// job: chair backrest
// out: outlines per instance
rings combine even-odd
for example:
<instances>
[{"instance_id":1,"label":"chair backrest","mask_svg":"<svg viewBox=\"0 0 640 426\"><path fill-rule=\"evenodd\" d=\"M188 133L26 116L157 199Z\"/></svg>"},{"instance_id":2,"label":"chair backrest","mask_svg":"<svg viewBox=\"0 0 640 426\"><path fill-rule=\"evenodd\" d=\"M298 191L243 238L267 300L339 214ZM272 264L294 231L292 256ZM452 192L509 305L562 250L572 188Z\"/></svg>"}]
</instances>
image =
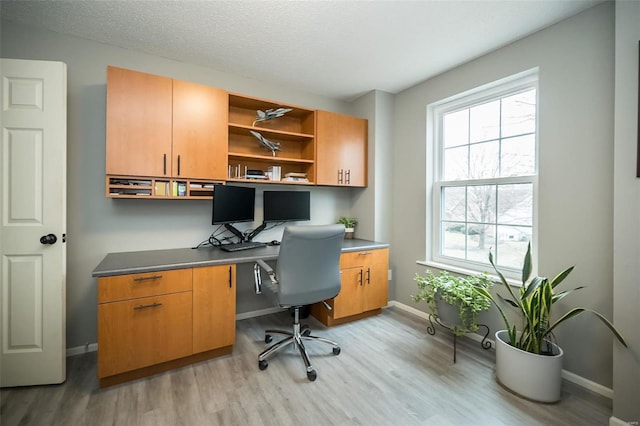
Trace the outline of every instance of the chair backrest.
<instances>
[{"instance_id":1,"label":"chair backrest","mask_svg":"<svg viewBox=\"0 0 640 426\"><path fill-rule=\"evenodd\" d=\"M344 225L287 226L284 231L276 267L276 274L279 284L278 303L283 306L299 306L319 302L336 296L340 290L340 258L344 234Z\"/></svg>"}]
</instances>

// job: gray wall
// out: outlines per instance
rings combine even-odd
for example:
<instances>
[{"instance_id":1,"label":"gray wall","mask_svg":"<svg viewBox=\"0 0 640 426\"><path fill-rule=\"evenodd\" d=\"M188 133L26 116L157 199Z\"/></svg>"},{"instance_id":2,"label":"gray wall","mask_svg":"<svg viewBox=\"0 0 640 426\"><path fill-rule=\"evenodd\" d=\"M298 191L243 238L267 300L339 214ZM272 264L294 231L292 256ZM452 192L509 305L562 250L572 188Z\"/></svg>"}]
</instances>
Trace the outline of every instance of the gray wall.
<instances>
[{"instance_id":1,"label":"gray wall","mask_svg":"<svg viewBox=\"0 0 640 426\"><path fill-rule=\"evenodd\" d=\"M96 280L91 277L91 272L107 253L114 252L183 247L190 247L207 238L213 229L210 223L210 201L198 200L114 200L105 198L105 98L106 66L112 65L223 88L229 91L314 108L351 114L351 105L336 100L219 72L205 68L11 23L2 20L1 47L2 57L9 58L63 61L68 65L68 196L67 335L67 347L73 347L96 342ZM352 190L344 188L312 187L312 223L333 223L338 216L351 214ZM238 313L271 307L270 301L252 294L251 275L239 271ZM278 238L283 230L279 229L260 236L266 239ZM261 207L261 195L264 185L258 185L257 205ZM259 210L257 219L262 218ZM365 226L363 232L369 234Z\"/></svg>"},{"instance_id":2,"label":"gray wall","mask_svg":"<svg viewBox=\"0 0 640 426\"><path fill-rule=\"evenodd\" d=\"M628 422L638 423L640 418L640 333L637 328L640 323L640 262L640 180L635 177L639 127L638 118L638 63L640 32L640 2L625 2L616 2L615 91L615 107L614 240L614 320L627 339L631 350L621 349L618 345L614 345L614 362L613 377L614 395L613 414L615 418Z\"/></svg>"},{"instance_id":3,"label":"gray wall","mask_svg":"<svg viewBox=\"0 0 640 426\"><path fill-rule=\"evenodd\" d=\"M575 270L563 287L586 285L586 289L568 298L558 313L576 305L591 307L611 318L612 314L613 238L613 162L614 4L608 2L427 81L396 95L396 106L394 168L394 208L391 260L395 267L395 297L397 301L425 310L425 305L415 305L409 296L415 292L414 274L425 270L414 261L425 259L425 247L430 236L425 237L425 164L426 106L431 103L516 73L539 67L539 149L538 270L541 275L554 275L569 265L576 265ZM585 315L566 324L556 335L565 352L565 369L608 387L612 384L612 337L596 320ZM492 330L503 328L494 314L489 320Z\"/></svg>"}]
</instances>

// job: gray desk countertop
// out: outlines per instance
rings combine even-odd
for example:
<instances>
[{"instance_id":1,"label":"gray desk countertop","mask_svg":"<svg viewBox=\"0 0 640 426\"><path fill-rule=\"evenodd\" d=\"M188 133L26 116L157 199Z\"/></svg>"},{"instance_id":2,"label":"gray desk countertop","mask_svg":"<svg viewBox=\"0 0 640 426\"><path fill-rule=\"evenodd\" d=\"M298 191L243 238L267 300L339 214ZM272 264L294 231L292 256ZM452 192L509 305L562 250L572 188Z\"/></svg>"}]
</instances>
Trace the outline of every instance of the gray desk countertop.
<instances>
[{"instance_id":1,"label":"gray desk countertop","mask_svg":"<svg viewBox=\"0 0 640 426\"><path fill-rule=\"evenodd\" d=\"M138 273L145 273L157 271L238 263L250 263L258 259L271 260L277 259L279 251L279 246L268 246L260 248L236 252L226 252L217 248L208 247L196 249L188 248L109 253L92 272L92 277L102 277ZM389 247L389 244L359 239L345 239L343 245L342 252L377 249Z\"/></svg>"}]
</instances>

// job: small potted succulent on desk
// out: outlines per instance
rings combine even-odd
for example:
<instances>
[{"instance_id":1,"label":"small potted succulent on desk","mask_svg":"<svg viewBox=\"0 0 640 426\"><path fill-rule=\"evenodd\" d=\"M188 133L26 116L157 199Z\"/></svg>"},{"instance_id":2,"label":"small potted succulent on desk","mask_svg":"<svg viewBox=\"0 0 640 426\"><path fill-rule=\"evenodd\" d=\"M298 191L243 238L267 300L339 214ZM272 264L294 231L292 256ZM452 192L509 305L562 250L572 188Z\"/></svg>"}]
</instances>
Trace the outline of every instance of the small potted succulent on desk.
<instances>
[{"instance_id":1,"label":"small potted succulent on desk","mask_svg":"<svg viewBox=\"0 0 640 426\"><path fill-rule=\"evenodd\" d=\"M491 298L504 322L505 329L496 332L496 377L500 383L517 394L531 400L542 402L555 402L561 399L561 379L563 351L557 344L553 333L560 324L585 312L593 313L612 333L619 343L626 347L626 342L611 322L598 312L584 307L575 307L553 321L552 310L554 304L573 292L582 289L582 286L560 291L556 289L573 270L573 266L562 271L552 279L538 276L531 277L532 269L531 247L529 243L523 264L522 273L522 287L513 290L494 263L493 256L489 252L489 259L509 297L496 296L502 302L518 311L517 320L512 323L506 313L493 297ZM487 290L484 295L491 297Z\"/></svg>"},{"instance_id":2,"label":"small potted succulent on desk","mask_svg":"<svg viewBox=\"0 0 640 426\"><path fill-rule=\"evenodd\" d=\"M342 216L340 217L339 217L336 223L345 225L345 239L353 239L354 237L355 227L357 224L357 219L352 217Z\"/></svg>"}]
</instances>

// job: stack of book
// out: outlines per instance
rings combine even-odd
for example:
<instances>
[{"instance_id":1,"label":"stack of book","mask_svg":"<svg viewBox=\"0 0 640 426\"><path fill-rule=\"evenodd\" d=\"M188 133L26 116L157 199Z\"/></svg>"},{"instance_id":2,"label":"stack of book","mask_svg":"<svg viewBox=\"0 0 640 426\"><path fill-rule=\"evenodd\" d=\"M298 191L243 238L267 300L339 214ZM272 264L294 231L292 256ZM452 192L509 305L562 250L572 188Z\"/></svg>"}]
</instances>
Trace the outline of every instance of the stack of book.
<instances>
[{"instance_id":1,"label":"stack of book","mask_svg":"<svg viewBox=\"0 0 640 426\"><path fill-rule=\"evenodd\" d=\"M285 179L284 177L283 181L294 182L308 182L307 174L305 173L294 172L290 172L285 174Z\"/></svg>"},{"instance_id":2,"label":"stack of book","mask_svg":"<svg viewBox=\"0 0 640 426\"><path fill-rule=\"evenodd\" d=\"M282 179L281 172L281 166L269 166L267 170L267 176L268 176L270 180L279 181Z\"/></svg>"}]
</instances>

